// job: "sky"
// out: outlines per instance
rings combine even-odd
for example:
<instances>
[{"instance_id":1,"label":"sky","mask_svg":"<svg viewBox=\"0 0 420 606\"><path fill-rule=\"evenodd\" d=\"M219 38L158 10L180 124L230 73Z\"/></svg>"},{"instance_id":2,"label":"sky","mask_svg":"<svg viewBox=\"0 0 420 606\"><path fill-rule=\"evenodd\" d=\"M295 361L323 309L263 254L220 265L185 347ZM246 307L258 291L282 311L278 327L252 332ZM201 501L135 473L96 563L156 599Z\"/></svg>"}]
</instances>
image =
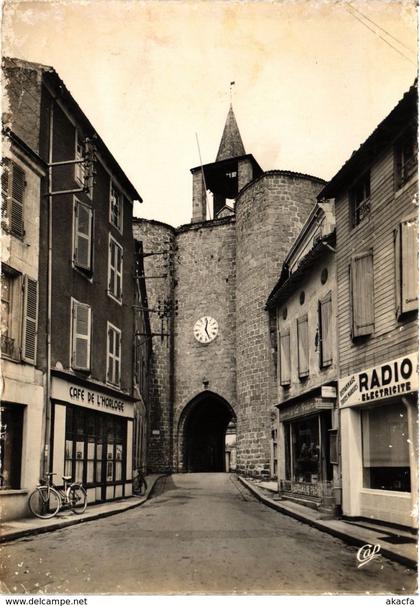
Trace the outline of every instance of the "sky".
<instances>
[{"instance_id":1,"label":"sky","mask_svg":"<svg viewBox=\"0 0 420 606\"><path fill-rule=\"evenodd\" d=\"M53 66L143 198L143 204L135 204L135 215L163 221L175 226L191 221L192 177L189 169L200 164L196 138L197 133L204 165L215 160L230 102L230 81L234 81L233 106L247 154L251 152L264 170L278 169L302 172L329 180L401 98L416 78L416 9L413 0L345 0L209 1L156 0L8 1L3 2L2 54Z\"/></svg>"}]
</instances>

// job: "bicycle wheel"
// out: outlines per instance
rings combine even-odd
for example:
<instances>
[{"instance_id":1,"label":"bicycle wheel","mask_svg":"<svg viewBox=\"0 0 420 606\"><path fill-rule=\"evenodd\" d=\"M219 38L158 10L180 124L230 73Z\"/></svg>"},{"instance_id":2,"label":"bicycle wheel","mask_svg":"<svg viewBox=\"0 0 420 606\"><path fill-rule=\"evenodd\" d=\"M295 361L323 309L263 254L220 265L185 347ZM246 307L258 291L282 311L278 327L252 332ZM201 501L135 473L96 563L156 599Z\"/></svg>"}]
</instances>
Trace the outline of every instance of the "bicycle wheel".
<instances>
[{"instance_id":1,"label":"bicycle wheel","mask_svg":"<svg viewBox=\"0 0 420 606\"><path fill-rule=\"evenodd\" d=\"M59 493L53 488L45 486L39 486L29 495L28 504L30 510L36 517L44 519L51 518L57 514L61 506L61 499Z\"/></svg>"},{"instance_id":2,"label":"bicycle wheel","mask_svg":"<svg viewBox=\"0 0 420 606\"><path fill-rule=\"evenodd\" d=\"M67 493L69 505L73 512L79 514L83 513L86 509L87 505L87 494L85 490L81 485L77 484L72 484L69 488Z\"/></svg>"}]
</instances>

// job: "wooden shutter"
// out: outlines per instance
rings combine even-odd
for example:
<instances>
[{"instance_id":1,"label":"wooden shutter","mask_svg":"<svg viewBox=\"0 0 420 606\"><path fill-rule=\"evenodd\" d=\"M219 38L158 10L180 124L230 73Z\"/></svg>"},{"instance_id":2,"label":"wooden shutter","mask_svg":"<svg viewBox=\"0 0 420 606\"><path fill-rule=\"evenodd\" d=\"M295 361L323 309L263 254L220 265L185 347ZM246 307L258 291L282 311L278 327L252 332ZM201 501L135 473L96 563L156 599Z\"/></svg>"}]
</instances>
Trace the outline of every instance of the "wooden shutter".
<instances>
[{"instance_id":1,"label":"wooden shutter","mask_svg":"<svg viewBox=\"0 0 420 606\"><path fill-rule=\"evenodd\" d=\"M76 201L75 210L75 221L74 244L74 261L77 266L87 270L91 270L91 253L92 231L92 209L86 205Z\"/></svg>"},{"instance_id":2,"label":"wooden shutter","mask_svg":"<svg viewBox=\"0 0 420 606\"><path fill-rule=\"evenodd\" d=\"M114 338L115 334L113 328L108 325L108 348L107 357L108 361L107 368L107 381L113 384L114 372L114 359L113 355L114 351Z\"/></svg>"},{"instance_id":3,"label":"wooden shutter","mask_svg":"<svg viewBox=\"0 0 420 606\"><path fill-rule=\"evenodd\" d=\"M373 334L374 326L374 319L373 266L373 256L372 251L368 251L353 257L351 265L351 285L352 307L353 318L352 319L352 336L356 337Z\"/></svg>"},{"instance_id":4,"label":"wooden shutter","mask_svg":"<svg viewBox=\"0 0 420 606\"><path fill-rule=\"evenodd\" d=\"M17 164L12 163L13 168L12 173L12 187L10 209L10 230L14 235L23 236L24 232L23 217L24 190L26 185L25 178L25 173Z\"/></svg>"},{"instance_id":5,"label":"wooden shutter","mask_svg":"<svg viewBox=\"0 0 420 606\"><path fill-rule=\"evenodd\" d=\"M409 312L417 309L418 305L418 228L417 218L413 217L402 222L400 226L401 254L401 313Z\"/></svg>"},{"instance_id":6,"label":"wooden shutter","mask_svg":"<svg viewBox=\"0 0 420 606\"><path fill-rule=\"evenodd\" d=\"M23 318L22 351L22 359L27 362L35 364L36 360L37 332L38 304L38 282L25 275L24 284L24 295Z\"/></svg>"},{"instance_id":7,"label":"wooden shutter","mask_svg":"<svg viewBox=\"0 0 420 606\"><path fill-rule=\"evenodd\" d=\"M280 384L284 386L291 384L290 383L290 330L288 329L284 331L279 333L279 342L280 362L279 366L280 376Z\"/></svg>"},{"instance_id":8,"label":"wooden shutter","mask_svg":"<svg viewBox=\"0 0 420 606\"><path fill-rule=\"evenodd\" d=\"M116 299L120 300L122 296L122 270L123 252L121 246L110 237L109 258L109 291Z\"/></svg>"},{"instance_id":9,"label":"wooden shutter","mask_svg":"<svg viewBox=\"0 0 420 606\"><path fill-rule=\"evenodd\" d=\"M8 230L10 229L10 199L11 167L11 162L6 158L3 162L1 179L2 191L2 200L1 213L2 225L3 229Z\"/></svg>"},{"instance_id":10,"label":"wooden shutter","mask_svg":"<svg viewBox=\"0 0 420 606\"><path fill-rule=\"evenodd\" d=\"M117 244L116 249L116 290L115 294L118 299L121 299L122 293L122 250Z\"/></svg>"},{"instance_id":11,"label":"wooden shutter","mask_svg":"<svg viewBox=\"0 0 420 606\"><path fill-rule=\"evenodd\" d=\"M303 378L309 375L309 351L308 328L308 319L307 314L297 320L298 349L298 369L299 377Z\"/></svg>"},{"instance_id":12,"label":"wooden shutter","mask_svg":"<svg viewBox=\"0 0 420 606\"><path fill-rule=\"evenodd\" d=\"M333 360L333 343L332 320L332 296L330 291L325 298L319 301L319 314L320 332L321 354L321 367L325 367L331 365Z\"/></svg>"},{"instance_id":13,"label":"wooden shutter","mask_svg":"<svg viewBox=\"0 0 420 606\"><path fill-rule=\"evenodd\" d=\"M72 340L73 345L72 358L72 365L74 369L89 370L90 368L90 335L91 313L90 307L88 305L73 301L73 313Z\"/></svg>"},{"instance_id":14,"label":"wooden shutter","mask_svg":"<svg viewBox=\"0 0 420 606\"><path fill-rule=\"evenodd\" d=\"M114 352L114 383L118 385L120 384L120 368L121 350L120 352L121 346L121 335L119 331L115 331L114 338L114 343L115 347Z\"/></svg>"}]
</instances>

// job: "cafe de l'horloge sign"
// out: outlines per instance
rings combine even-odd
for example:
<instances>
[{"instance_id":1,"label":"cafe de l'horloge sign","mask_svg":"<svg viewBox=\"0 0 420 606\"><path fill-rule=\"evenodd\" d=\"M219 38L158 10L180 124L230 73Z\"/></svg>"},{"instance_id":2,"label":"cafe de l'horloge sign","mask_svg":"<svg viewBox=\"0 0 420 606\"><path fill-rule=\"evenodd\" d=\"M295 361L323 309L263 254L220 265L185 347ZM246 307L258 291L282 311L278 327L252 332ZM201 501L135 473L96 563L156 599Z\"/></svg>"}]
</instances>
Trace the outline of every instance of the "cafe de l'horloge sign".
<instances>
[{"instance_id":1,"label":"cafe de l'horloge sign","mask_svg":"<svg viewBox=\"0 0 420 606\"><path fill-rule=\"evenodd\" d=\"M354 405L358 405L392 397L399 396L418 390L418 353L413 353L408 355L372 368L348 376L339 380L339 401L340 407L346 407Z\"/></svg>"}]
</instances>

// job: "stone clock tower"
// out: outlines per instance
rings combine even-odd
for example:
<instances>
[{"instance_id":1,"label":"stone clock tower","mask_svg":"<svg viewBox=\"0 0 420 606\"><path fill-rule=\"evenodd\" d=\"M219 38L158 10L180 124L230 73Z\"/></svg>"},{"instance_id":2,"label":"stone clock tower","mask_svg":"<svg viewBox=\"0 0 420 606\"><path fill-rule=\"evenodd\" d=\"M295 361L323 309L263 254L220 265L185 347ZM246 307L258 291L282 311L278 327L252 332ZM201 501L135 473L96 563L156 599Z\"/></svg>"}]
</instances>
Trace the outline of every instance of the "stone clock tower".
<instances>
[{"instance_id":1,"label":"stone clock tower","mask_svg":"<svg viewBox=\"0 0 420 606\"><path fill-rule=\"evenodd\" d=\"M215 162L191 169L193 181L192 222L175 229L155 221L135 220L133 232L147 250L168 246L173 250L171 270L167 278L147 282L149 305L168 297L178 302L178 314L170 325L171 336L163 344L153 339L152 388L149 416L149 471L224 471L227 465L225 437L228 426L230 435L237 428L237 469L242 473L266 477L270 475L272 413L275 405L274 377L275 363L265 302L278 277L278 272L289 247L298 233L324 182L316 178L287 171L263 171L252 155L246 153L232 107L229 111ZM145 258L145 273L151 275L160 270L161 256Z\"/></svg>"}]
</instances>

